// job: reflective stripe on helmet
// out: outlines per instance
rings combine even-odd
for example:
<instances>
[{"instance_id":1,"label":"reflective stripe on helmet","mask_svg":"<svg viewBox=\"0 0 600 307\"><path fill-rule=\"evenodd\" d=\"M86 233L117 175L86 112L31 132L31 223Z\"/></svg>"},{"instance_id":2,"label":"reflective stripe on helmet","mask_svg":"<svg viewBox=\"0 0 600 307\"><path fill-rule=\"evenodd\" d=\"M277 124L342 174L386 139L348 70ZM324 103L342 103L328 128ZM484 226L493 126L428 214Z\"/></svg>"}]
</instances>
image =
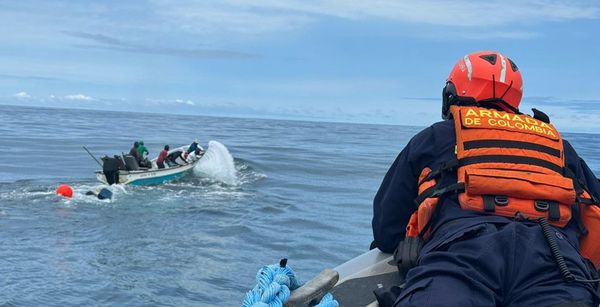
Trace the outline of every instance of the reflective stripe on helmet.
<instances>
[{"instance_id":1,"label":"reflective stripe on helmet","mask_svg":"<svg viewBox=\"0 0 600 307\"><path fill-rule=\"evenodd\" d=\"M497 54L500 56L501 61L501 65L500 80L498 81L505 83L506 77L506 62L504 56L501 54Z\"/></svg>"},{"instance_id":2,"label":"reflective stripe on helmet","mask_svg":"<svg viewBox=\"0 0 600 307\"><path fill-rule=\"evenodd\" d=\"M464 57L465 65L467 66L468 78L469 81L472 80L472 65L468 55L465 55Z\"/></svg>"}]
</instances>

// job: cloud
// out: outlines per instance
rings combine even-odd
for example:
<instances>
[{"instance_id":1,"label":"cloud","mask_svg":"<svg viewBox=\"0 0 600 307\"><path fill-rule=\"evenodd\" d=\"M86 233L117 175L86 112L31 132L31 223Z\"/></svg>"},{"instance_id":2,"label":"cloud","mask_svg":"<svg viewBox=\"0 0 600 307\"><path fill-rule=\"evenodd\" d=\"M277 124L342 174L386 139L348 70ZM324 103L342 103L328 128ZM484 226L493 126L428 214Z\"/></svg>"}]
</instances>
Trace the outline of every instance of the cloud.
<instances>
[{"instance_id":1,"label":"cloud","mask_svg":"<svg viewBox=\"0 0 600 307\"><path fill-rule=\"evenodd\" d=\"M543 110L544 108L549 107L556 107L568 109L579 112L600 111L600 99L563 99L555 97L543 96L537 96L533 97L525 97L522 102L526 105L532 105Z\"/></svg>"},{"instance_id":2,"label":"cloud","mask_svg":"<svg viewBox=\"0 0 600 307\"><path fill-rule=\"evenodd\" d=\"M454 37L453 35L453 39L462 38L460 39L477 40L484 40L492 38L511 39L519 39L519 40L535 38L540 36L540 34L535 32L527 31L486 31L480 32L466 31L458 31Z\"/></svg>"},{"instance_id":3,"label":"cloud","mask_svg":"<svg viewBox=\"0 0 600 307\"><path fill-rule=\"evenodd\" d=\"M26 80L30 80L49 81L54 81L59 80L59 79L51 77L38 76L24 75L18 75L4 74L0 74L0 79L7 79Z\"/></svg>"},{"instance_id":4,"label":"cloud","mask_svg":"<svg viewBox=\"0 0 600 307\"><path fill-rule=\"evenodd\" d=\"M293 96L301 96L305 95L316 96L332 96L341 97L351 92L380 91L387 91L394 90L401 81L397 79L389 78L368 78L364 77L358 78L352 78L349 77L345 78L292 79L282 80L274 79L250 81L228 84L229 88L248 91L266 92L270 94L281 94Z\"/></svg>"},{"instance_id":5,"label":"cloud","mask_svg":"<svg viewBox=\"0 0 600 307\"><path fill-rule=\"evenodd\" d=\"M192 106L196 104L192 101L188 99L189 100L177 99L176 98L175 103L181 104L190 105Z\"/></svg>"},{"instance_id":6,"label":"cloud","mask_svg":"<svg viewBox=\"0 0 600 307\"><path fill-rule=\"evenodd\" d=\"M600 3L592 1L524 0L490 0L484 1L462 0L453 1L439 0L412 0L408 1L386 0L360 1L339 0L319 1L284 0L247 1L239 0L188 0L173 6L171 1L163 0L155 0L151 2L157 16L162 16L163 22L187 32L204 33L212 31L226 31L242 33L261 33L296 29L317 23L323 16L353 21L364 20L385 20L404 23L458 27L486 27L509 26L516 24L528 24L551 21L565 21L579 19L597 19L600 15ZM530 35L525 32L498 31L495 29L489 33L512 38Z\"/></svg>"},{"instance_id":7,"label":"cloud","mask_svg":"<svg viewBox=\"0 0 600 307\"><path fill-rule=\"evenodd\" d=\"M148 104L159 106L179 105L180 106L195 106L196 104L195 102L189 99L163 99L147 98L143 100Z\"/></svg>"},{"instance_id":8,"label":"cloud","mask_svg":"<svg viewBox=\"0 0 600 307\"><path fill-rule=\"evenodd\" d=\"M29 99L33 97L31 96L27 93L23 91L21 92L16 93L12 96L19 99Z\"/></svg>"},{"instance_id":9,"label":"cloud","mask_svg":"<svg viewBox=\"0 0 600 307\"><path fill-rule=\"evenodd\" d=\"M82 48L114 50L125 52L152 54L183 57L210 59L249 59L260 58L261 56L256 54L216 49L185 49L165 47L148 46L130 42L102 34L71 31L61 31L66 35L86 40L93 44L79 44L75 46Z\"/></svg>"},{"instance_id":10,"label":"cloud","mask_svg":"<svg viewBox=\"0 0 600 307\"><path fill-rule=\"evenodd\" d=\"M95 99L89 96L88 96L81 94L71 94L73 95L68 95L64 96L64 99L68 100L77 101L94 101Z\"/></svg>"}]
</instances>

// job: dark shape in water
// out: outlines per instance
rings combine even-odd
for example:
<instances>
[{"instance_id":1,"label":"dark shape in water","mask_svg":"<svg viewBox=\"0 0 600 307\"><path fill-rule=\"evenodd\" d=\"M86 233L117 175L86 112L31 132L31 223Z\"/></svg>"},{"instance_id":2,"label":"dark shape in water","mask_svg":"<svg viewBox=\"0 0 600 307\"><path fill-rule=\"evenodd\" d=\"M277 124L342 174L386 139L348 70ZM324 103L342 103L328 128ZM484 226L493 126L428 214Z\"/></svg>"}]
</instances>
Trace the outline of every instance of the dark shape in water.
<instances>
[{"instance_id":1,"label":"dark shape in water","mask_svg":"<svg viewBox=\"0 0 600 307\"><path fill-rule=\"evenodd\" d=\"M112 199L112 197L113 193L109 190L106 188L102 188L98 194L97 196L99 200L108 199Z\"/></svg>"},{"instance_id":2,"label":"dark shape in water","mask_svg":"<svg viewBox=\"0 0 600 307\"><path fill-rule=\"evenodd\" d=\"M97 198L101 200L106 199L112 199L112 197L113 193L108 189L107 188L103 188L97 193L93 191L87 191L85 194L85 195L92 196L92 195L97 197Z\"/></svg>"}]
</instances>

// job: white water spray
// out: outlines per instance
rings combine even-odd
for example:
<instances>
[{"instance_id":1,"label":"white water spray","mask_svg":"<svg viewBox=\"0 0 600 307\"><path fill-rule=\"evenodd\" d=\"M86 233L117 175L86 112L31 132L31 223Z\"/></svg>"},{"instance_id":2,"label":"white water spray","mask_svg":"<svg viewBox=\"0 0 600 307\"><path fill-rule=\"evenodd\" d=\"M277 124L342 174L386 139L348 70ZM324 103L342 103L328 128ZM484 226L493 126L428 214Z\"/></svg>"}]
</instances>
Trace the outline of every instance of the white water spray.
<instances>
[{"instance_id":1,"label":"white water spray","mask_svg":"<svg viewBox=\"0 0 600 307\"><path fill-rule=\"evenodd\" d=\"M208 148L203 157L193 169L195 175L200 176L205 176L229 185L235 185L237 182L237 176L233 158L226 147L219 142L211 140L208 144Z\"/></svg>"}]
</instances>

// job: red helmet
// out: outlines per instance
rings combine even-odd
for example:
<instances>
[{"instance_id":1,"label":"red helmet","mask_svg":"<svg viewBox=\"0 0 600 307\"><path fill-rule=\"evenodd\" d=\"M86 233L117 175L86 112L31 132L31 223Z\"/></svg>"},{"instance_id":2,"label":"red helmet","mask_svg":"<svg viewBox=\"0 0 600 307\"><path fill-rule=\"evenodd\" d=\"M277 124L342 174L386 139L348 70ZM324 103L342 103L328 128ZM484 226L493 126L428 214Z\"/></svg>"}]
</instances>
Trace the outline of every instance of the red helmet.
<instances>
[{"instance_id":1,"label":"red helmet","mask_svg":"<svg viewBox=\"0 0 600 307\"><path fill-rule=\"evenodd\" d=\"M507 57L495 51L481 51L466 55L456 63L449 76L443 92L443 98L444 102L442 114L444 118L448 118L448 114L450 105L463 105L468 104L472 105L495 106L510 112L518 112L518 108L522 97L522 79L520 71L514 62Z\"/></svg>"}]
</instances>

